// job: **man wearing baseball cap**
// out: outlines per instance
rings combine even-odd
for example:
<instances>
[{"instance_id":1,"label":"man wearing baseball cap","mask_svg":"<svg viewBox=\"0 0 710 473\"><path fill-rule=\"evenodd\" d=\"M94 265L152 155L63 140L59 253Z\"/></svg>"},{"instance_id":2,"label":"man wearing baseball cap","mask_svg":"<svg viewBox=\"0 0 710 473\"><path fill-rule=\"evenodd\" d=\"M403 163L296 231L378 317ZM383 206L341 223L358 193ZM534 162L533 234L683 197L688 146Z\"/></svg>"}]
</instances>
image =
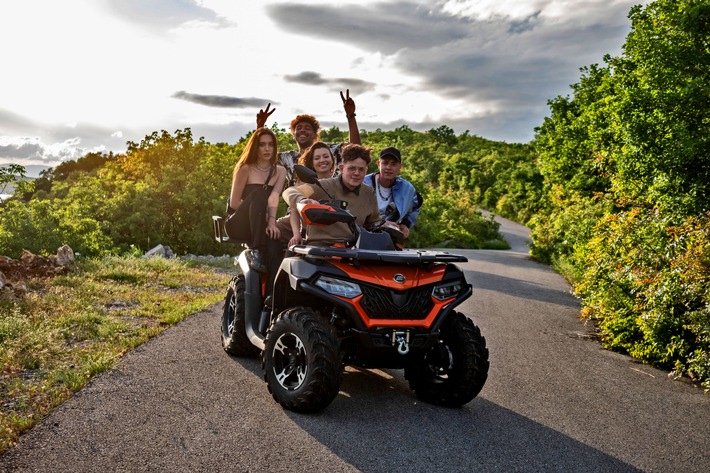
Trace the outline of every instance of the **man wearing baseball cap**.
<instances>
[{"instance_id":1,"label":"man wearing baseball cap","mask_svg":"<svg viewBox=\"0 0 710 473\"><path fill-rule=\"evenodd\" d=\"M381 150L377 163L379 172L368 174L365 178L364 183L374 188L377 197L379 210L381 218L397 224L407 239L410 228L414 226L420 211L420 207L422 203L422 198L411 183L399 176L402 166L401 152L397 148L389 146Z\"/></svg>"}]
</instances>

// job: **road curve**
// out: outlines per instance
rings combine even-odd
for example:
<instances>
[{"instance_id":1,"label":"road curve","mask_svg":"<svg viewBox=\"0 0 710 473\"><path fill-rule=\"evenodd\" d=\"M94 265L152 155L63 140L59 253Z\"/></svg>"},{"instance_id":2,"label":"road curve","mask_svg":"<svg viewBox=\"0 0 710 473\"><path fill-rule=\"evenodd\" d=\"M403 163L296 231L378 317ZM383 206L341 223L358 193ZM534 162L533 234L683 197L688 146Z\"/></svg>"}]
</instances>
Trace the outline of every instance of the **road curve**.
<instances>
[{"instance_id":1,"label":"road curve","mask_svg":"<svg viewBox=\"0 0 710 473\"><path fill-rule=\"evenodd\" d=\"M511 251L461 250L470 260L462 265L475 293L460 309L478 323L489 344L491 367L487 383L478 398L460 409L441 408L418 402L398 371L347 369L341 393L326 410L316 415L300 415L282 410L269 396L258 360L228 357L221 349L218 332L220 306L198 313L125 356L117 365L52 412L0 459L0 472L160 472L248 472L397 472L553 472L710 472L710 397L690 384L670 379L667 373L635 362L631 358L601 349L593 330L578 319L580 307L562 276L527 257L527 229L499 218Z\"/></svg>"}]
</instances>

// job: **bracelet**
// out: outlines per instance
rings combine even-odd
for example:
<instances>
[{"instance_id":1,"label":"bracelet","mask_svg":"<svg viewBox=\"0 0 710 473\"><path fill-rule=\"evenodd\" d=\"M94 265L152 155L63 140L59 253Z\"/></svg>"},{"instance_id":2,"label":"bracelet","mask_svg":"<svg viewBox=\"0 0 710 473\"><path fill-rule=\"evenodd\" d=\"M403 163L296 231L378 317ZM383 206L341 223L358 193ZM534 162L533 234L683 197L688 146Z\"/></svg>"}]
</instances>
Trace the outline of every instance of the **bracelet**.
<instances>
[{"instance_id":1,"label":"bracelet","mask_svg":"<svg viewBox=\"0 0 710 473\"><path fill-rule=\"evenodd\" d=\"M348 118L352 118L356 117L356 113L351 113L353 114L346 114L347 119Z\"/></svg>"},{"instance_id":2,"label":"bracelet","mask_svg":"<svg viewBox=\"0 0 710 473\"><path fill-rule=\"evenodd\" d=\"M268 216L268 219L274 219L272 220L276 221L276 217L272 216Z\"/></svg>"}]
</instances>

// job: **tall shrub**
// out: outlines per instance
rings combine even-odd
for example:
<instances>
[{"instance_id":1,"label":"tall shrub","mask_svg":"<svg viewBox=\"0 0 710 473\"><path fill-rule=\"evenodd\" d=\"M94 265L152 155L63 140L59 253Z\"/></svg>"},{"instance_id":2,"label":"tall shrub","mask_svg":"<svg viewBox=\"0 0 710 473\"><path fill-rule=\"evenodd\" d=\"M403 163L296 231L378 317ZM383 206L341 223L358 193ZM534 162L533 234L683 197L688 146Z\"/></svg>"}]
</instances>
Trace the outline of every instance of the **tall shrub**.
<instances>
[{"instance_id":1,"label":"tall shrub","mask_svg":"<svg viewBox=\"0 0 710 473\"><path fill-rule=\"evenodd\" d=\"M615 215L608 215L597 225L594 237L585 245L577 248L577 258L585 268L575 289L584 301L584 315L598 320L607 347L626 352L642 360L674 370L679 374L686 373L710 386L710 216L689 217L680 225L673 225L660 212L643 210L637 208Z\"/></svg>"}]
</instances>

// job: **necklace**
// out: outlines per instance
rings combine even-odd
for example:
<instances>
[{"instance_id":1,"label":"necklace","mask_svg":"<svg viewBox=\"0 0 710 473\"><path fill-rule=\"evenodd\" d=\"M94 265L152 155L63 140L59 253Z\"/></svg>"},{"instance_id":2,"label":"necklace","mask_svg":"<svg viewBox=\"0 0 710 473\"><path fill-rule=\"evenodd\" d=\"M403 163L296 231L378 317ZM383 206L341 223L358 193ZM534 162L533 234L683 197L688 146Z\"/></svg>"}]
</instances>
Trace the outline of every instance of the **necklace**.
<instances>
[{"instance_id":1,"label":"necklace","mask_svg":"<svg viewBox=\"0 0 710 473\"><path fill-rule=\"evenodd\" d=\"M269 171L271 168L271 166L269 166L264 169L258 166L256 163L252 165L259 171L264 172L265 172Z\"/></svg>"},{"instance_id":2,"label":"necklace","mask_svg":"<svg viewBox=\"0 0 710 473\"><path fill-rule=\"evenodd\" d=\"M390 188L384 188L379 182L379 178L377 187L378 193L382 200L385 201L389 201L391 197L392 190L390 186ZM383 189L388 189L384 192Z\"/></svg>"}]
</instances>

